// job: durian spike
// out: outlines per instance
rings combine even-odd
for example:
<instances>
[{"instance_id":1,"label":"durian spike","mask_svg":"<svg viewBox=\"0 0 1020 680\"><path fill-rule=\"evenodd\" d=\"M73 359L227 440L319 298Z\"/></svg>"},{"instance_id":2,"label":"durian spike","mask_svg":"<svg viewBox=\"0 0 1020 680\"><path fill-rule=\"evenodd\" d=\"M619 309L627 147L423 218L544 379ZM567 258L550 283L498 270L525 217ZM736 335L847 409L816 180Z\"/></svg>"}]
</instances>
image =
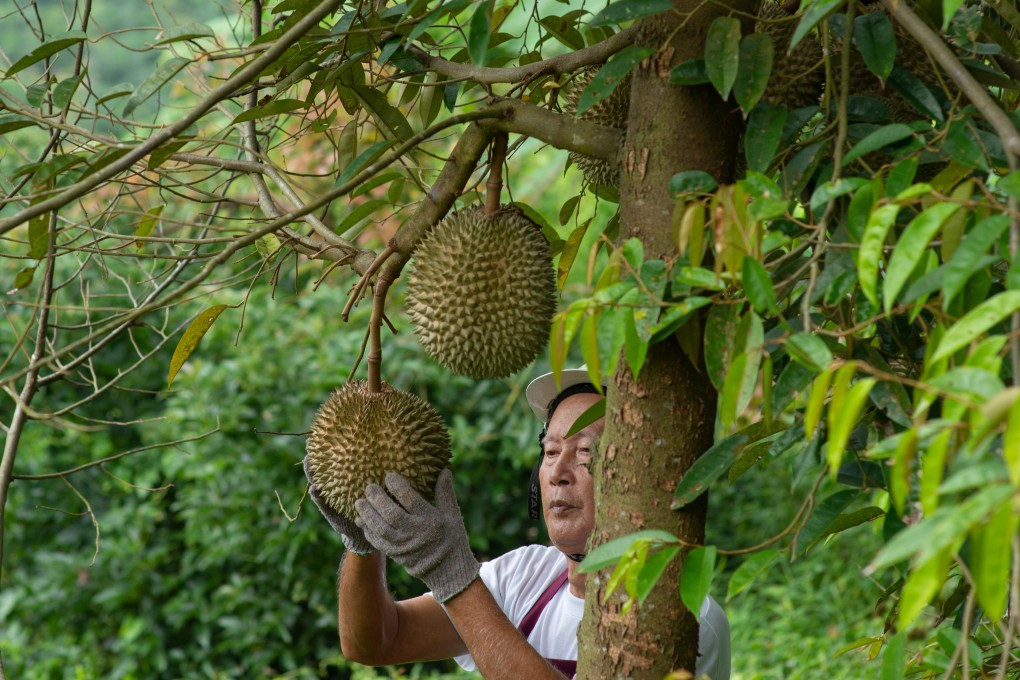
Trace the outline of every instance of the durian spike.
<instances>
[{"instance_id":1,"label":"durian spike","mask_svg":"<svg viewBox=\"0 0 1020 680\"><path fill-rule=\"evenodd\" d=\"M486 188L486 194L485 215L493 215L500 210L500 203L502 187L502 173L507 150L508 136L504 131L495 135L491 147L491 155L490 166Z\"/></svg>"}]
</instances>

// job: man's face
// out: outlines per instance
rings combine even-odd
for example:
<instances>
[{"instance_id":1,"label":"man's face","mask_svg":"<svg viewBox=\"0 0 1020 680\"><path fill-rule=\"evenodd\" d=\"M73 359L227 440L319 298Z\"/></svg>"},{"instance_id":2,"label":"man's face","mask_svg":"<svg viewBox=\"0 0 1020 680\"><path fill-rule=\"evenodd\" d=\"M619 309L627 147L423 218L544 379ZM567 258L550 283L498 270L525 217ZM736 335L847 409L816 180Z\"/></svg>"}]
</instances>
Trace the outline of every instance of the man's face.
<instances>
[{"instance_id":1,"label":"man's face","mask_svg":"<svg viewBox=\"0 0 1020 680\"><path fill-rule=\"evenodd\" d=\"M600 419L569 438L564 437L578 417L602 397L596 394L576 394L559 403L551 419L543 444L544 453L539 475L544 517L550 538L554 545L564 553L584 553L587 539L594 526L595 521L593 481L588 466L603 431L604 419Z\"/></svg>"}]
</instances>

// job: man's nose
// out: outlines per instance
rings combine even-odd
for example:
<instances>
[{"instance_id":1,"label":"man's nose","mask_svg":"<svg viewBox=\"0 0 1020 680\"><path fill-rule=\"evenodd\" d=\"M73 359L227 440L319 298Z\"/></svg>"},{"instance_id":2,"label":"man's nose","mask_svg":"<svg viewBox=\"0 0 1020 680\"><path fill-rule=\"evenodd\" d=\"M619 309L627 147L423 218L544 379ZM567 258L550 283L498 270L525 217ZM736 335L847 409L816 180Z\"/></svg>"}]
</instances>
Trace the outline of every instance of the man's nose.
<instances>
[{"instance_id":1,"label":"man's nose","mask_svg":"<svg viewBox=\"0 0 1020 680\"><path fill-rule=\"evenodd\" d=\"M550 480L554 485L563 485L570 484L573 480L577 465L576 456L566 453L561 453L553 463Z\"/></svg>"}]
</instances>

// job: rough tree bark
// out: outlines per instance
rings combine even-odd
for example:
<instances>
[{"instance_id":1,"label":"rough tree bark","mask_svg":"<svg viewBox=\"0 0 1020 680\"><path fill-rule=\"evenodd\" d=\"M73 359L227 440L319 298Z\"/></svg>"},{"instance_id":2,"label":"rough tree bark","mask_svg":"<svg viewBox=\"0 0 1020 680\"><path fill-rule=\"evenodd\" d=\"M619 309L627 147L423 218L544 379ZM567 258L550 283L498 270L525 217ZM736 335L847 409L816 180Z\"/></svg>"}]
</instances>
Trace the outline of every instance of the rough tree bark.
<instances>
[{"instance_id":1,"label":"rough tree bark","mask_svg":"<svg viewBox=\"0 0 1020 680\"><path fill-rule=\"evenodd\" d=\"M622 360L608 392L604 455L596 474L597 518L591 546L643 529L664 528L692 545L704 542L705 498L679 512L670 509L674 487L693 463L712 443L717 397L702 366L694 365L673 339L652 347L637 381ZM743 124L737 106L722 101L711 87L681 87L668 84L670 69L678 63L703 55L705 33L713 19L728 12L728 8L679 0L675 9L642 22L636 43L657 50L634 72L626 140L621 159L621 239L637 236L644 244L647 258L674 256L670 224L675 203L668 191L668 179L677 172L694 169L707 171L721 182L731 181ZM607 570L591 575L586 592L585 614L579 634L579 678L661 678L677 668L693 672L697 654L698 624L680 601L678 586L684 553L672 564L644 605L622 615L622 595L605 600ZM736 0L731 7L749 14L754 9L750 0Z\"/></svg>"}]
</instances>

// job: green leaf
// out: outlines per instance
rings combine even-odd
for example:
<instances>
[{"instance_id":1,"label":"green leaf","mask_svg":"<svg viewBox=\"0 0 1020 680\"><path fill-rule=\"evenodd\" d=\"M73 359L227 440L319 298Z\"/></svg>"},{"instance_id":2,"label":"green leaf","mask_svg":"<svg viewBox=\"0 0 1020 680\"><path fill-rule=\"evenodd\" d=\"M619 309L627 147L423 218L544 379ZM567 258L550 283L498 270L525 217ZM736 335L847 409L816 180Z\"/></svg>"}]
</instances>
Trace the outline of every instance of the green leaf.
<instances>
[{"instance_id":1,"label":"green leaf","mask_svg":"<svg viewBox=\"0 0 1020 680\"><path fill-rule=\"evenodd\" d=\"M756 312L763 315L778 313L777 301L769 274L762 264L752 257L744 257L742 269L742 278L746 294Z\"/></svg>"},{"instance_id":2,"label":"green leaf","mask_svg":"<svg viewBox=\"0 0 1020 680\"><path fill-rule=\"evenodd\" d=\"M826 458L830 468L830 473L833 478L837 475L842 461L845 446L862 410L871 389L876 381L872 378L867 378L855 383L849 390L839 406L831 405L828 413L829 421L829 435Z\"/></svg>"},{"instance_id":3,"label":"green leaf","mask_svg":"<svg viewBox=\"0 0 1020 680\"><path fill-rule=\"evenodd\" d=\"M46 256L49 246L49 214L45 213L31 219L29 223L29 257L36 260L41 260Z\"/></svg>"},{"instance_id":4,"label":"green leaf","mask_svg":"<svg viewBox=\"0 0 1020 680\"><path fill-rule=\"evenodd\" d=\"M871 12L854 18L854 37L866 65L875 75L883 81L889 77L895 64L896 46L894 31L891 23L884 12Z\"/></svg>"},{"instance_id":5,"label":"green leaf","mask_svg":"<svg viewBox=\"0 0 1020 680\"><path fill-rule=\"evenodd\" d=\"M170 27L164 30L163 38L153 44L157 46L180 41L194 40L198 38L211 37L215 35L212 29L208 26L201 23L194 22L182 25Z\"/></svg>"},{"instance_id":6,"label":"green leaf","mask_svg":"<svg viewBox=\"0 0 1020 680\"><path fill-rule=\"evenodd\" d=\"M713 546L705 546L692 549L684 561L680 582L680 592L683 603L695 618L700 621L700 614L702 606L710 590L715 571L715 565L717 549Z\"/></svg>"},{"instance_id":7,"label":"green leaf","mask_svg":"<svg viewBox=\"0 0 1020 680\"><path fill-rule=\"evenodd\" d=\"M625 343L624 348L626 361L633 377L636 380L645 361L649 345L649 340L643 340L638 336L637 325L633 314L626 314L624 317L625 329Z\"/></svg>"},{"instance_id":8,"label":"green leaf","mask_svg":"<svg viewBox=\"0 0 1020 680\"><path fill-rule=\"evenodd\" d=\"M563 437L568 438L579 432L589 425L604 417L606 408L606 403L605 399L599 399L582 413L577 418Z\"/></svg>"},{"instance_id":9,"label":"green leaf","mask_svg":"<svg viewBox=\"0 0 1020 680\"><path fill-rule=\"evenodd\" d=\"M1010 221L1008 215L998 214L981 220L966 234L943 269L942 277L943 307L947 308L973 274L979 269L984 255L1009 225Z\"/></svg>"},{"instance_id":10,"label":"green leaf","mask_svg":"<svg viewBox=\"0 0 1020 680\"><path fill-rule=\"evenodd\" d=\"M904 653L906 638L906 632L901 631L887 639L886 643L882 656L882 664L880 680L903 680L904 676Z\"/></svg>"},{"instance_id":11,"label":"green leaf","mask_svg":"<svg viewBox=\"0 0 1020 680\"><path fill-rule=\"evenodd\" d=\"M334 183L334 187L338 187L347 183L372 162L378 158L381 154L391 143L387 141L381 141L375 143L361 153L347 166Z\"/></svg>"},{"instance_id":12,"label":"green leaf","mask_svg":"<svg viewBox=\"0 0 1020 680\"><path fill-rule=\"evenodd\" d=\"M135 231L135 236L144 238L150 236L158 222L161 214L165 207L164 203L151 208L146 211L146 215L139 223ZM144 246L144 241L135 241L136 247L140 249Z\"/></svg>"},{"instance_id":13,"label":"green leaf","mask_svg":"<svg viewBox=\"0 0 1020 680\"><path fill-rule=\"evenodd\" d=\"M919 112L941 123L946 122L941 107L926 85L907 70L897 64L888 78L888 84L914 108Z\"/></svg>"},{"instance_id":14,"label":"green leaf","mask_svg":"<svg viewBox=\"0 0 1020 680\"><path fill-rule=\"evenodd\" d=\"M941 590L946 580L946 567L951 551L946 550L935 559L931 559L919 567L912 570L907 577L901 592L897 617L897 624L902 631L906 631L931 600L933 596ZM883 662L883 672L887 665ZM895 672L894 667L888 670ZM902 674L902 659L900 671Z\"/></svg>"},{"instance_id":15,"label":"green leaf","mask_svg":"<svg viewBox=\"0 0 1020 680\"><path fill-rule=\"evenodd\" d=\"M1006 463L1010 481L1014 487L1020 487L1020 399L1017 399L1010 409L1003 438L1003 456Z\"/></svg>"},{"instance_id":16,"label":"green leaf","mask_svg":"<svg viewBox=\"0 0 1020 680\"><path fill-rule=\"evenodd\" d=\"M585 221L580 225L572 230L560 254L557 266L558 274L558 286L562 289L575 260L578 250L583 239L591 222L591 219Z\"/></svg>"},{"instance_id":17,"label":"green leaf","mask_svg":"<svg viewBox=\"0 0 1020 680\"><path fill-rule=\"evenodd\" d=\"M949 27L951 22L959 7L963 4L964 0L942 0L943 20L942 31L946 31Z\"/></svg>"},{"instance_id":18,"label":"green leaf","mask_svg":"<svg viewBox=\"0 0 1020 680\"><path fill-rule=\"evenodd\" d=\"M792 358L811 370L818 372L825 370L832 361L832 354L828 347L822 339L815 335L801 332L789 337L785 346L788 353Z\"/></svg>"},{"instance_id":19,"label":"green leaf","mask_svg":"<svg viewBox=\"0 0 1020 680\"><path fill-rule=\"evenodd\" d=\"M670 193L674 194L697 193L708 193L713 191L718 185L717 181L708 173L700 170L682 171L672 176L668 186Z\"/></svg>"},{"instance_id":20,"label":"green leaf","mask_svg":"<svg viewBox=\"0 0 1020 680\"><path fill-rule=\"evenodd\" d=\"M661 544L678 544L677 536L665 531L652 529L640 531L613 539L591 550L578 567L579 573L590 573L616 564L633 545L640 541L646 541L652 545Z\"/></svg>"},{"instance_id":21,"label":"green leaf","mask_svg":"<svg viewBox=\"0 0 1020 680\"><path fill-rule=\"evenodd\" d=\"M733 87L733 92L738 104L746 114L755 107L765 92L773 66L774 48L772 38L764 33L753 33L740 40L738 68Z\"/></svg>"},{"instance_id":22,"label":"green leaf","mask_svg":"<svg viewBox=\"0 0 1020 680\"><path fill-rule=\"evenodd\" d=\"M724 282L713 271L700 267L681 266L677 270L674 276L674 280L682 284L714 290L721 290L726 287Z\"/></svg>"},{"instance_id":23,"label":"green leaf","mask_svg":"<svg viewBox=\"0 0 1020 680\"><path fill-rule=\"evenodd\" d=\"M736 569L730 579L728 587L726 599L729 600L743 592L755 580L766 571L781 553L779 550L770 549L753 554Z\"/></svg>"},{"instance_id":24,"label":"green leaf","mask_svg":"<svg viewBox=\"0 0 1020 680\"><path fill-rule=\"evenodd\" d=\"M468 36L468 53L472 63L478 66L485 66L487 52L490 39L490 19L492 12L493 0L487 0L479 3L470 21Z\"/></svg>"},{"instance_id":25,"label":"green leaf","mask_svg":"<svg viewBox=\"0 0 1020 680\"><path fill-rule=\"evenodd\" d=\"M710 81L724 99L728 98L738 73L741 32L739 19L731 17L718 17L710 24L706 37L704 55L707 75Z\"/></svg>"},{"instance_id":26,"label":"green leaf","mask_svg":"<svg viewBox=\"0 0 1020 680\"><path fill-rule=\"evenodd\" d=\"M19 270L15 277L12 289L17 290L24 288L31 284L36 270L35 266Z\"/></svg>"},{"instance_id":27,"label":"green leaf","mask_svg":"<svg viewBox=\"0 0 1020 680\"><path fill-rule=\"evenodd\" d=\"M0 136L15 130L37 125L34 121L12 114L0 114Z\"/></svg>"},{"instance_id":28,"label":"green leaf","mask_svg":"<svg viewBox=\"0 0 1020 680\"><path fill-rule=\"evenodd\" d=\"M1010 569L1011 541L1017 530L1017 516L1007 502L995 511L986 523L976 528L971 536L970 557L971 570L979 603L985 610L986 615L993 621L1000 620L1005 613L1010 585Z\"/></svg>"},{"instance_id":29,"label":"green leaf","mask_svg":"<svg viewBox=\"0 0 1020 680\"><path fill-rule=\"evenodd\" d=\"M682 508L695 500L707 489L709 485L719 478L739 456L743 449L749 442L749 437L741 432L737 432L713 446L700 457L695 462L679 482L674 493L674 500L671 506L674 510Z\"/></svg>"},{"instance_id":30,"label":"green leaf","mask_svg":"<svg viewBox=\"0 0 1020 680\"><path fill-rule=\"evenodd\" d=\"M87 40L86 34L81 31L71 31L44 43L40 45L17 61L6 71L7 78L69 47Z\"/></svg>"},{"instance_id":31,"label":"green leaf","mask_svg":"<svg viewBox=\"0 0 1020 680\"><path fill-rule=\"evenodd\" d=\"M643 59L652 53L652 48L631 45L613 56L599 71L592 79L582 93L577 104L576 114L580 115L599 102L609 97L616 88L637 65Z\"/></svg>"},{"instance_id":32,"label":"green leaf","mask_svg":"<svg viewBox=\"0 0 1020 680\"><path fill-rule=\"evenodd\" d=\"M887 314L891 309L897 296L913 272L921 258L927 251L929 243L948 218L961 208L960 204L942 202L929 207L912 220L902 234L889 261L883 287L884 308Z\"/></svg>"},{"instance_id":33,"label":"green leaf","mask_svg":"<svg viewBox=\"0 0 1020 680\"><path fill-rule=\"evenodd\" d=\"M1014 492L1010 485L1000 484L982 490L959 503L941 506L932 514L902 530L890 539L867 568L869 574L913 557L915 567L919 567L934 557L941 551L959 541L979 522L983 521L1003 504L1008 502Z\"/></svg>"},{"instance_id":34,"label":"green leaf","mask_svg":"<svg viewBox=\"0 0 1020 680\"><path fill-rule=\"evenodd\" d=\"M934 353L927 363L932 364L953 354L974 340L982 334L1020 309L1020 290L1010 290L998 294L982 303L948 328Z\"/></svg>"},{"instance_id":35,"label":"green leaf","mask_svg":"<svg viewBox=\"0 0 1020 680\"><path fill-rule=\"evenodd\" d=\"M895 143L914 135L914 131L907 125L896 123L881 127L862 138L844 157L841 163L844 167L855 160L867 154ZM869 16L884 16L880 12Z\"/></svg>"},{"instance_id":36,"label":"green leaf","mask_svg":"<svg viewBox=\"0 0 1020 680\"><path fill-rule=\"evenodd\" d=\"M810 207L812 211L820 213L830 201L840 196L845 195L862 188L869 183L865 178L851 177L853 178L843 178L833 181L824 182L815 189L810 200Z\"/></svg>"},{"instance_id":37,"label":"green leaf","mask_svg":"<svg viewBox=\"0 0 1020 680\"><path fill-rule=\"evenodd\" d=\"M63 110L72 99L79 86L87 74L87 69L83 69L77 77L67 78L56 85L53 91L52 100L54 107Z\"/></svg>"},{"instance_id":38,"label":"green leaf","mask_svg":"<svg viewBox=\"0 0 1020 680\"><path fill-rule=\"evenodd\" d=\"M862 492L857 489L844 489L829 496L820 502L803 527L797 537L797 544L801 553L805 555L817 541L824 536L826 531L836 519Z\"/></svg>"},{"instance_id":39,"label":"green leaf","mask_svg":"<svg viewBox=\"0 0 1020 680\"><path fill-rule=\"evenodd\" d=\"M170 363L167 388L171 386L178 372L197 347L202 338L211 327L221 313L231 305L220 304L210 307L196 316L185 331L175 349Z\"/></svg>"},{"instance_id":40,"label":"green leaf","mask_svg":"<svg viewBox=\"0 0 1020 680\"><path fill-rule=\"evenodd\" d=\"M749 352L741 352L734 358L730 364L720 396L719 421L724 430L728 430L730 426L737 418L750 400L756 385L761 355L760 349Z\"/></svg>"},{"instance_id":41,"label":"green leaf","mask_svg":"<svg viewBox=\"0 0 1020 680\"><path fill-rule=\"evenodd\" d=\"M613 24L617 24L649 16L671 10L673 6L671 0L617 0L595 15L588 25L592 28Z\"/></svg>"},{"instance_id":42,"label":"green leaf","mask_svg":"<svg viewBox=\"0 0 1020 680\"><path fill-rule=\"evenodd\" d=\"M153 73L142 82L132 93L128 99L121 115L128 116L139 106L146 101L186 66L191 63L190 59L182 57L174 57L160 64Z\"/></svg>"},{"instance_id":43,"label":"green leaf","mask_svg":"<svg viewBox=\"0 0 1020 680\"><path fill-rule=\"evenodd\" d=\"M711 306L706 324L704 345L706 366L710 380L717 389L722 389L731 357L736 351L736 332L740 322L740 306L733 304L720 304Z\"/></svg>"},{"instance_id":44,"label":"green leaf","mask_svg":"<svg viewBox=\"0 0 1020 680\"><path fill-rule=\"evenodd\" d=\"M413 130L402 113L389 103L385 95L378 90L359 84L355 84L352 89L368 110L386 135L392 139L404 141L413 136Z\"/></svg>"},{"instance_id":45,"label":"green leaf","mask_svg":"<svg viewBox=\"0 0 1020 680\"><path fill-rule=\"evenodd\" d=\"M889 230L895 220L900 208L898 204L887 204L879 207L872 212L867 222L857 257L858 276L861 290L872 304L879 305L876 291L879 265L882 261L883 247Z\"/></svg>"},{"instance_id":46,"label":"green leaf","mask_svg":"<svg viewBox=\"0 0 1020 680\"><path fill-rule=\"evenodd\" d=\"M270 116L278 115L284 113L305 108L305 104L302 100L294 99L281 99L270 101L264 105L255 107L242 112L234 118L231 124L235 124Z\"/></svg>"},{"instance_id":47,"label":"green leaf","mask_svg":"<svg viewBox=\"0 0 1020 680\"><path fill-rule=\"evenodd\" d=\"M843 4L845 0L814 0L803 0L802 8L806 6L806 11L794 32L788 49L788 53L821 21Z\"/></svg>"},{"instance_id":48,"label":"green leaf","mask_svg":"<svg viewBox=\"0 0 1020 680\"><path fill-rule=\"evenodd\" d=\"M643 604L660 578L669 563L680 551L680 546L670 546L648 556L637 577L636 598L639 604Z\"/></svg>"},{"instance_id":49,"label":"green leaf","mask_svg":"<svg viewBox=\"0 0 1020 680\"><path fill-rule=\"evenodd\" d=\"M671 69L670 80L670 84L689 86L710 83L704 58L686 60Z\"/></svg>"},{"instance_id":50,"label":"green leaf","mask_svg":"<svg viewBox=\"0 0 1020 680\"><path fill-rule=\"evenodd\" d=\"M782 135L788 114L785 107L775 105L768 102L761 102L751 112L748 119L746 133L744 139L744 149L749 171L762 173L766 172L780 146Z\"/></svg>"},{"instance_id":51,"label":"green leaf","mask_svg":"<svg viewBox=\"0 0 1020 680\"><path fill-rule=\"evenodd\" d=\"M280 249L282 244L277 236L273 233L269 233L258 238L255 243L257 252L265 259L269 259Z\"/></svg>"}]
</instances>

